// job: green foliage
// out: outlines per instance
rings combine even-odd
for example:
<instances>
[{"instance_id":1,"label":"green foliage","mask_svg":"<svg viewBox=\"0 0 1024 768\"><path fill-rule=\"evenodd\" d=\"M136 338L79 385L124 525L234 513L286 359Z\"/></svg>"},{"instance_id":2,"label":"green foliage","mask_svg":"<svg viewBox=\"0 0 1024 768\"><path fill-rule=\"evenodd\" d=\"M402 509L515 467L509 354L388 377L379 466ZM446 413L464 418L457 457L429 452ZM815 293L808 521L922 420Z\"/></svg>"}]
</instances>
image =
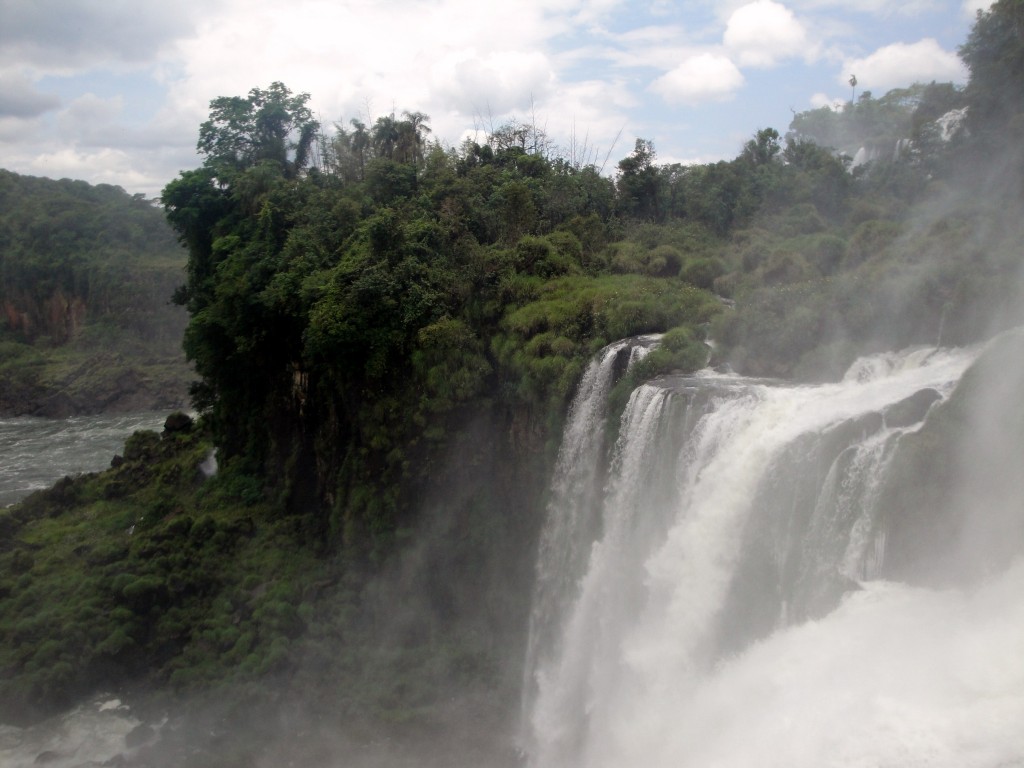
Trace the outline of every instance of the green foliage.
<instances>
[{"instance_id":1,"label":"green foliage","mask_svg":"<svg viewBox=\"0 0 1024 768\"><path fill-rule=\"evenodd\" d=\"M914 112L925 90L925 85L917 84L909 88L892 90L880 98L874 98L870 91L863 91L855 102L847 102L840 110L827 106L795 115L786 139L793 142L807 141L852 157L863 147L876 147L891 151L897 140L909 135Z\"/></svg>"},{"instance_id":2,"label":"green foliage","mask_svg":"<svg viewBox=\"0 0 1024 768\"><path fill-rule=\"evenodd\" d=\"M483 354L482 344L463 321L447 318L442 319L422 328L417 335L417 349L412 356L412 362L418 378L425 383L426 409L433 412L443 412L451 409L455 404L465 402L483 394L492 367Z\"/></svg>"},{"instance_id":3,"label":"green foliage","mask_svg":"<svg viewBox=\"0 0 1024 768\"><path fill-rule=\"evenodd\" d=\"M684 281L697 287L709 290L714 289L715 281L725 273L726 267L720 259L712 258L696 258L688 261L679 271L679 277Z\"/></svg>"},{"instance_id":4,"label":"green foliage","mask_svg":"<svg viewBox=\"0 0 1024 768\"><path fill-rule=\"evenodd\" d=\"M617 434L622 414L632 392L642 383L669 374L688 374L705 367L709 361L710 350L703 340L703 329L696 329L691 325L682 325L671 329L663 334L659 344L642 359L630 367L629 371L616 384L609 396L608 420L612 435Z\"/></svg>"},{"instance_id":5,"label":"green foliage","mask_svg":"<svg viewBox=\"0 0 1024 768\"><path fill-rule=\"evenodd\" d=\"M281 669L291 656L291 646L312 615L309 587L323 572L294 526L271 515L268 508L245 498L245 481L229 467L202 484L197 467L210 449L208 438L198 427L173 433L140 433L133 436L123 464L104 473L67 481L61 488L37 493L12 509L19 522L11 548L0 554L2 572L27 574L0 599L0 662L7 671L0 683L0 714L15 722L49 711L112 681L135 679L184 691L252 679Z\"/></svg>"},{"instance_id":6,"label":"green foliage","mask_svg":"<svg viewBox=\"0 0 1024 768\"><path fill-rule=\"evenodd\" d=\"M988 143L1009 127L1016 126L1014 138L1019 139L1021 125L1017 118L1024 110L1024 41L1020 32L1024 24L1024 6L1017 0L997 0L989 9L978 11L975 23L966 42L959 48L959 54L971 72L965 95L969 107L968 118L971 129L982 134Z\"/></svg>"},{"instance_id":7,"label":"green foliage","mask_svg":"<svg viewBox=\"0 0 1024 768\"><path fill-rule=\"evenodd\" d=\"M788 177L773 211L764 205L755 227L733 231L731 243L720 253L728 271L716 279L714 287L736 299L736 310L718 319L714 333L724 357L746 372L774 375L837 376L859 351L912 344L966 343L1018 321L1020 315L1009 275L1019 269L1007 246L1021 235L1019 124L1023 101L1015 71L1021 62L1020 2L1000 2L979 13L973 30L960 52L972 75L963 91L950 84L934 83L897 90L875 99L869 92L840 110L822 109L794 116L783 153ZM862 146L873 151L878 159L848 175L825 148L830 147L851 154ZM967 131L954 128L967 106Z\"/></svg>"},{"instance_id":8,"label":"green foliage","mask_svg":"<svg viewBox=\"0 0 1024 768\"><path fill-rule=\"evenodd\" d=\"M662 330L685 323L695 326L708 321L720 308L708 294L682 282L634 276L608 276L594 279L566 278L546 283L541 287L535 300L507 314L502 324L504 332L491 344L500 365L518 378L517 396L528 401L550 401L556 409L564 406L589 356L605 341Z\"/></svg>"},{"instance_id":9,"label":"green foliage","mask_svg":"<svg viewBox=\"0 0 1024 768\"><path fill-rule=\"evenodd\" d=\"M181 329L182 319L164 308L174 287L180 282L184 255L175 245L172 232L151 202L108 185L91 186L83 182L25 177L0 169L0 240L5 246L0 272L0 306L5 327L28 341L46 336L51 344L62 344L75 337L90 323L106 322L161 347L178 341L173 332Z\"/></svg>"},{"instance_id":10,"label":"green foliage","mask_svg":"<svg viewBox=\"0 0 1024 768\"><path fill-rule=\"evenodd\" d=\"M219 97L210 103L210 118L200 126L197 150L207 158L207 166L216 170L223 181L232 181L234 172L269 162L278 167L285 175L293 176L305 167L318 126L306 104L309 94L292 95L291 91L280 82L275 82L266 90L253 88L246 97Z\"/></svg>"},{"instance_id":11,"label":"green foliage","mask_svg":"<svg viewBox=\"0 0 1024 768\"><path fill-rule=\"evenodd\" d=\"M619 206L625 215L644 220L659 220L662 214L659 204L659 171L654 162L656 154L652 141L637 138L632 155L620 161L617 183Z\"/></svg>"}]
</instances>

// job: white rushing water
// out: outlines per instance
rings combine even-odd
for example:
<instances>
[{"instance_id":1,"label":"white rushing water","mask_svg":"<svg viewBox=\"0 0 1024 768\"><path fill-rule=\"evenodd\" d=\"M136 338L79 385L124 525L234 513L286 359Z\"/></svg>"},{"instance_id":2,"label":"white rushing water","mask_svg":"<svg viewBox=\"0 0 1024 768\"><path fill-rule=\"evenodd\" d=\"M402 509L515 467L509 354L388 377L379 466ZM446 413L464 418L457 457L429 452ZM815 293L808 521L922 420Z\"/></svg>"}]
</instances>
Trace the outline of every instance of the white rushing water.
<instances>
[{"instance_id":1,"label":"white rushing water","mask_svg":"<svg viewBox=\"0 0 1024 768\"><path fill-rule=\"evenodd\" d=\"M119 700L108 696L99 696L63 714L27 728L21 728L0 724L0 765L4 768L28 768L44 765L54 768L84 768L94 766L123 765L124 755L132 751L126 748L126 738L141 724Z\"/></svg>"},{"instance_id":2,"label":"white rushing water","mask_svg":"<svg viewBox=\"0 0 1024 768\"><path fill-rule=\"evenodd\" d=\"M539 542L538 569L531 616L530 645L527 650L527 669L532 670L538 662L537 656L550 641L549 633L553 631L571 593L571 585L582 574L590 544L599 532L600 489L603 482L602 465L604 460L607 400L616 378L645 356L660 341L660 335L649 335L612 343L597 354L584 373L568 415L556 464L547 517ZM528 673L524 685L524 708L532 699L532 681Z\"/></svg>"},{"instance_id":3,"label":"white rushing water","mask_svg":"<svg viewBox=\"0 0 1024 768\"><path fill-rule=\"evenodd\" d=\"M606 482L587 491L599 495L600 525L579 575L567 588L563 612L532 639L523 747L534 768L792 767L1024 766L1024 562L966 590L938 591L878 580L886 549L884 511L877 508L879 485L900 435L919 428L927 403L915 417L897 416L892 406L924 391L938 398L948 397L978 350L917 350L859 361L840 384L793 387L707 372L639 387L628 404ZM538 573L558 571L565 557L543 548Z\"/></svg>"},{"instance_id":4,"label":"white rushing water","mask_svg":"<svg viewBox=\"0 0 1024 768\"><path fill-rule=\"evenodd\" d=\"M33 491L49 487L65 475L102 470L108 467L113 456L122 451L125 439L137 430L162 430L167 412L148 411L132 414L82 416L60 419L33 417L0 417L0 508L16 502Z\"/></svg>"}]
</instances>

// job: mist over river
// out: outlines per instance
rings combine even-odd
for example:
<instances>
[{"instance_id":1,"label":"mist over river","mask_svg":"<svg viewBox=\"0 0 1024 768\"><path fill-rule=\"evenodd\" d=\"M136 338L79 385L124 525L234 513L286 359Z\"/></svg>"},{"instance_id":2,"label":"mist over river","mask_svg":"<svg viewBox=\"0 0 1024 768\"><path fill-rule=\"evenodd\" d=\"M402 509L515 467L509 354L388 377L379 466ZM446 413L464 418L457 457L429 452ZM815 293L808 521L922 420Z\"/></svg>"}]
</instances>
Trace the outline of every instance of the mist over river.
<instances>
[{"instance_id":1,"label":"mist over river","mask_svg":"<svg viewBox=\"0 0 1024 768\"><path fill-rule=\"evenodd\" d=\"M127 437L137 430L161 430L167 413L163 411L145 411L131 414L77 416L65 419L53 419L37 417L0 417L0 507L5 507L18 501L34 491L49 487L64 476L102 470L109 466L113 456L121 452Z\"/></svg>"}]
</instances>

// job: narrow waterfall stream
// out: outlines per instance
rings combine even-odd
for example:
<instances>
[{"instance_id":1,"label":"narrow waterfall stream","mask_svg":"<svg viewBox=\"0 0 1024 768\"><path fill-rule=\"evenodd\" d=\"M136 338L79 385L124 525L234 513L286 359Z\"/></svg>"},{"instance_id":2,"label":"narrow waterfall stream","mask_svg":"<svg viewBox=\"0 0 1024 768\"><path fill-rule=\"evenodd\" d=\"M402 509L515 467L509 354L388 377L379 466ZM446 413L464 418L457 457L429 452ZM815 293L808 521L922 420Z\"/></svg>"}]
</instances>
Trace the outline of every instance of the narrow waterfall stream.
<instances>
[{"instance_id":1,"label":"narrow waterfall stream","mask_svg":"<svg viewBox=\"0 0 1024 768\"><path fill-rule=\"evenodd\" d=\"M720 766L1024 766L1024 565L1019 561L971 589L942 591L885 580L889 512L879 506L880 491L902 436L919 430L933 403L948 398L980 350L917 349L860 360L837 385L796 386L707 372L652 381L632 392L606 472L598 456L565 447L556 473L546 532L559 531L542 543L524 698L523 750L533 768L668 768ZM599 412L599 389L583 387L572 412ZM589 528L579 526L581 507L596 516ZM565 442L577 441L571 419ZM599 436L589 448L604 456Z\"/></svg>"}]
</instances>

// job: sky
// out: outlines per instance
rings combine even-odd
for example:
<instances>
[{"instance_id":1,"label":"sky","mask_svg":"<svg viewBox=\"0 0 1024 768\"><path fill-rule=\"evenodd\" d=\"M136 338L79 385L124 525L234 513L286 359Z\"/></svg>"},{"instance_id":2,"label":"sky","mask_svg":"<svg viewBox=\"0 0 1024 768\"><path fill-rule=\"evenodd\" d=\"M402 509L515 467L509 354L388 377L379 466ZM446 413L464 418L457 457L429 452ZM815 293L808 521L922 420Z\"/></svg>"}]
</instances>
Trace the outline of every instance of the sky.
<instances>
[{"instance_id":1,"label":"sky","mask_svg":"<svg viewBox=\"0 0 1024 768\"><path fill-rule=\"evenodd\" d=\"M295 93L309 93L309 105L326 127L410 110L428 114L432 137L449 146L514 119L541 127L565 157L594 163L610 173L640 137L654 142L658 163L692 163L734 158L755 131L772 126L784 134L794 113L918 82L966 82L966 72L956 53L986 0L522 0L502 3L474 0L143 0L0 0L0 167L22 174L119 185L130 193L155 197L179 172L202 164L194 145L213 98L242 95L280 80Z\"/></svg>"}]
</instances>

